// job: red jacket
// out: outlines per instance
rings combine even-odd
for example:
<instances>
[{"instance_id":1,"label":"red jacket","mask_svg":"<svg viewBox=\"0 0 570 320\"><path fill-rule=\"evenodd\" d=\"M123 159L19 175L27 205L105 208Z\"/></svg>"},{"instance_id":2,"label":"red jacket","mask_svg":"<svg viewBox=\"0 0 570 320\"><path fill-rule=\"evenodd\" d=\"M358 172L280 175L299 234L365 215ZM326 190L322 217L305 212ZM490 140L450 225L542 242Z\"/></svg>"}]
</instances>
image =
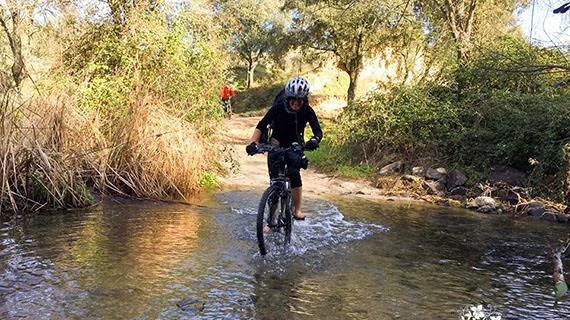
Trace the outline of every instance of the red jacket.
<instances>
[{"instance_id":1,"label":"red jacket","mask_svg":"<svg viewBox=\"0 0 570 320\"><path fill-rule=\"evenodd\" d=\"M227 99L231 97L235 97L235 92L232 88L227 85L224 85L221 91L221 98L223 99Z\"/></svg>"}]
</instances>

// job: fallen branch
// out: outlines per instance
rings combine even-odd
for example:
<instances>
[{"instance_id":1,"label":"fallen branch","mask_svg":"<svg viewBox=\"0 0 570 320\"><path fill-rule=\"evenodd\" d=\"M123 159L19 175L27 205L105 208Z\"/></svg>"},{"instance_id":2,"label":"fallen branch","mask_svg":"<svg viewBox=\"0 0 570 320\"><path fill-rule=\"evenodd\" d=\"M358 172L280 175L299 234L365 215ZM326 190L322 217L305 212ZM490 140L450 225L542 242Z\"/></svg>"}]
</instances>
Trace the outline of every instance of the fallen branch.
<instances>
[{"instance_id":1,"label":"fallen branch","mask_svg":"<svg viewBox=\"0 0 570 320\"><path fill-rule=\"evenodd\" d=\"M556 248L553 252L552 258L553 262L553 280L555 288L555 296L557 301L568 291L568 287L565 281L564 277L563 268L563 264L562 260L565 253L570 246L570 239L568 239Z\"/></svg>"}]
</instances>

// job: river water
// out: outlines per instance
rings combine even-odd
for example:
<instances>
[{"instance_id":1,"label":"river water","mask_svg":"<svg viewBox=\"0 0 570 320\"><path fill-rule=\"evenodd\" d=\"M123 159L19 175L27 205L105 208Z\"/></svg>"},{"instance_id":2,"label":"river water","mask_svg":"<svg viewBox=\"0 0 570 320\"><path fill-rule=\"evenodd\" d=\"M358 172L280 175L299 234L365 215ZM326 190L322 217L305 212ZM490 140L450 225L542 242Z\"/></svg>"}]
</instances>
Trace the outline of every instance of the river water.
<instances>
[{"instance_id":1,"label":"river water","mask_svg":"<svg viewBox=\"0 0 570 320\"><path fill-rule=\"evenodd\" d=\"M261 191L229 191L206 197L197 205L188 206L149 202L106 202L88 210L34 215L3 221L0 238L0 319L458 319L460 310L471 305L491 306L506 319L567 319L570 314L570 294L554 305L550 248L559 241L570 237L569 226L527 219L514 219L503 216L485 215L465 210L396 202L373 202L360 199L338 198L328 201L305 198L304 204L307 221L295 222L291 249L259 257L255 238L255 213Z\"/></svg>"}]
</instances>

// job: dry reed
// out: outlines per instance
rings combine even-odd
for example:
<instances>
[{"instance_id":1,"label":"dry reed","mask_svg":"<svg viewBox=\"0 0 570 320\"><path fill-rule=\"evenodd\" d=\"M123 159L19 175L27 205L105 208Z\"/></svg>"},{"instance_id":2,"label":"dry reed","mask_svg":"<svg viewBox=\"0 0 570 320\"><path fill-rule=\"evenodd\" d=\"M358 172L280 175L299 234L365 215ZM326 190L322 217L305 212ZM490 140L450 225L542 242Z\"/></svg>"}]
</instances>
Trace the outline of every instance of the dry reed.
<instances>
[{"instance_id":1,"label":"dry reed","mask_svg":"<svg viewBox=\"0 0 570 320\"><path fill-rule=\"evenodd\" d=\"M106 193L113 193L144 198L163 199L184 199L200 190L199 182L204 174L214 168L217 161L217 151L184 117L181 111L165 109L162 99L151 96L150 90L141 90L132 93L126 114L112 119L103 117L96 111L76 108L72 115L76 133L71 137L81 137L73 141L78 158L82 158L96 189ZM88 133L88 137L81 132Z\"/></svg>"},{"instance_id":2,"label":"dry reed","mask_svg":"<svg viewBox=\"0 0 570 320\"><path fill-rule=\"evenodd\" d=\"M157 105L162 101L141 90L133 93L125 115L110 114L103 116L98 111L80 107L72 95L61 95L54 97L36 97L20 104L15 95L4 95L0 112L0 142L1 196L2 204L0 212L19 212L27 210L56 209L88 206L94 202L87 186L104 193L110 193L157 199L179 199L195 193L200 189L199 182L205 173L217 167L217 151L179 111L168 110Z\"/></svg>"},{"instance_id":3,"label":"dry reed","mask_svg":"<svg viewBox=\"0 0 570 320\"><path fill-rule=\"evenodd\" d=\"M65 129L63 123L66 106L64 100L37 97L20 103L18 95L12 92L7 92L2 98L2 104L0 112L0 137L1 199L0 213L11 212L19 212L27 210L37 210L45 208L65 208L86 206L92 201L78 168L66 155L64 144Z\"/></svg>"},{"instance_id":4,"label":"dry reed","mask_svg":"<svg viewBox=\"0 0 570 320\"><path fill-rule=\"evenodd\" d=\"M216 160L216 154L207 141L176 111L168 111L153 104L154 100L147 96L139 96L138 100L131 103L129 112L125 118L121 119L115 128L111 144L117 146L110 150L105 185L115 192L124 192L139 197L162 198L176 198L195 193L199 188L199 181L202 176Z\"/></svg>"}]
</instances>

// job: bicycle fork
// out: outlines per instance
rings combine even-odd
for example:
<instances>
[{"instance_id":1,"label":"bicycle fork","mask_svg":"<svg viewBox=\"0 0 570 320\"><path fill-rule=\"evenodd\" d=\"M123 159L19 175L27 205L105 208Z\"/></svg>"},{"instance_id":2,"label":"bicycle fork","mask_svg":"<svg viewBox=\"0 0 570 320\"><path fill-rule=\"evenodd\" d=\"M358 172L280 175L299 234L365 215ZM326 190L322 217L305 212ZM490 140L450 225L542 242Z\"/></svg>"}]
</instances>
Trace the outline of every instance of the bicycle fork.
<instances>
[{"instance_id":1,"label":"bicycle fork","mask_svg":"<svg viewBox=\"0 0 570 320\"><path fill-rule=\"evenodd\" d=\"M270 198L270 213L269 217L268 226L275 231L279 230L286 225L285 222L285 212L290 209L287 204L290 196L287 195L286 191L280 190L274 195L272 200Z\"/></svg>"}]
</instances>

